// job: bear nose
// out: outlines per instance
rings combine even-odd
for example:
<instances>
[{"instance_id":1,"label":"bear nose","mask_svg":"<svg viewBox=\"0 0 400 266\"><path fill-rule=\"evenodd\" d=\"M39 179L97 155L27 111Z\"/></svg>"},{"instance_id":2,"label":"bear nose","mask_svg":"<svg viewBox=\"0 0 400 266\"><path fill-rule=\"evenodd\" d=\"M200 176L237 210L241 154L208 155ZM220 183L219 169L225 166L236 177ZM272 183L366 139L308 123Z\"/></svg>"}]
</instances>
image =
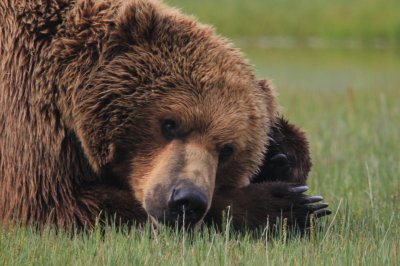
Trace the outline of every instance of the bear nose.
<instances>
[{"instance_id":1,"label":"bear nose","mask_svg":"<svg viewBox=\"0 0 400 266\"><path fill-rule=\"evenodd\" d=\"M168 214L167 219L169 223L177 223L181 226L184 221L185 225L194 225L202 218L205 213L207 209L207 205L208 201L206 195L198 189L194 187L185 187L181 188L172 190L171 196L168 202Z\"/></svg>"}]
</instances>

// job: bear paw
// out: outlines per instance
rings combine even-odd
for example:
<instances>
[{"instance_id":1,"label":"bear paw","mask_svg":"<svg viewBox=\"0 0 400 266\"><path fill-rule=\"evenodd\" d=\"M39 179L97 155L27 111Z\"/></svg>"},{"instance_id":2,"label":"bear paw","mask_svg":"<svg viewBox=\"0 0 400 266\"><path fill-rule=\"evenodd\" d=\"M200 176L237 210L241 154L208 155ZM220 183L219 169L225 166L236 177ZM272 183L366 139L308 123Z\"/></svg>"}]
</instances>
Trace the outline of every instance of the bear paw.
<instances>
[{"instance_id":1,"label":"bear paw","mask_svg":"<svg viewBox=\"0 0 400 266\"><path fill-rule=\"evenodd\" d=\"M308 228L311 224L311 222L321 217L331 214L331 210L327 209L329 203L317 203L323 200L323 196L309 196L302 194L308 190L308 186L303 186L293 187L284 183L276 183L275 188L271 190L272 196L271 203L272 203L268 209L271 211L271 214L275 213L274 217L278 219L287 219L287 225L298 225L301 229Z\"/></svg>"}]
</instances>

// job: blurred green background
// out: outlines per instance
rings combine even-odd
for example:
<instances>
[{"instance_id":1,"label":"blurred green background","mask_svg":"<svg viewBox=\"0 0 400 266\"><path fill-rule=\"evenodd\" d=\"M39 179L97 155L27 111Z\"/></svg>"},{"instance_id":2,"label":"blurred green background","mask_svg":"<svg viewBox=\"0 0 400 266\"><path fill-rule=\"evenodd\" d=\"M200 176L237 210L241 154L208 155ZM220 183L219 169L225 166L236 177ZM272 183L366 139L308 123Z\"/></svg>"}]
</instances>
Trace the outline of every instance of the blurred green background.
<instances>
[{"instance_id":1,"label":"blurred green background","mask_svg":"<svg viewBox=\"0 0 400 266\"><path fill-rule=\"evenodd\" d=\"M295 87L317 90L345 90L350 88L377 89L385 87L398 88L400 81L400 0L204 0L200 1L190 0L165 0L171 6L177 7L185 13L194 15L200 22L213 25L218 33L231 39L236 47L240 48L255 66L258 76L271 78L279 91Z\"/></svg>"},{"instance_id":2,"label":"blurred green background","mask_svg":"<svg viewBox=\"0 0 400 266\"><path fill-rule=\"evenodd\" d=\"M203 22L215 25L220 33L232 37L295 37L297 42L305 44L312 44L313 40L308 38L322 38L326 41L333 41L344 46L352 46L357 45L383 47L400 44L400 1L396 0L203 0L199 1L191 0L166 0L171 5L181 7L185 13L194 14ZM322 45L314 40L314 45Z\"/></svg>"}]
</instances>

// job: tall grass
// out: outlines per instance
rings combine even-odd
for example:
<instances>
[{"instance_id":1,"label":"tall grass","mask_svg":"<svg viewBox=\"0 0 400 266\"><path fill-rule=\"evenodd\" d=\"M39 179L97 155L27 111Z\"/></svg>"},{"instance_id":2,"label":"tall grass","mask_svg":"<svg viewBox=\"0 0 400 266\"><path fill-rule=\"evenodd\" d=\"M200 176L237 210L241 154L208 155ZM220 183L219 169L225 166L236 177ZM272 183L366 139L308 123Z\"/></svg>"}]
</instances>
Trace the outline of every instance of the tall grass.
<instances>
[{"instance_id":1,"label":"tall grass","mask_svg":"<svg viewBox=\"0 0 400 266\"><path fill-rule=\"evenodd\" d=\"M378 45L400 45L400 1L396 0L291 0L206 0L199 1L187 0L165 0L171 5L181 7L185 13L194 14L202 21L214 25L219 33L232 37L240 37L289 36L301 39L313 37L317 37L329 40L346 39L356 39L367 45L374 43Z\"/></svg>"}]
</instances>

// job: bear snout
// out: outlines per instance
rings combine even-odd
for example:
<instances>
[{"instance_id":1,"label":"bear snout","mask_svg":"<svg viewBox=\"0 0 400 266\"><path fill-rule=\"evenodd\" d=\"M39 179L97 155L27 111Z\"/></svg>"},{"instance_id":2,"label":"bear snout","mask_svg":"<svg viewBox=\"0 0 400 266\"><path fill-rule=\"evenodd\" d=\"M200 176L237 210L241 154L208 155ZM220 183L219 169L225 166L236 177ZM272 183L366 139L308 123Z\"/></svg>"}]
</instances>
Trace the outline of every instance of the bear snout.
<instances>
[{"instance_id":1,"label":"bear snout","mask_svg":"<svg viewBox=\"0 0 400 266\"><path fill-rule=\"evenodd\" d=\"M184 187L177 189L173 189L170 198L168 202L168 214L166 222L171 223L177 223L181 225L194 225L201 220L207 210L208 202L207 196L203 192L198 189L194 187Z\"/></svg>"},{"instance_id":2,"label":"bear snout","mask_svg":"<svg viewBox=\"0 0 400 266\"><path fill-rule=\"evenodd\" d=\"M161 223L170 226L176 226L190 228L196 227L197 225L202 219L207 211L209 203L209 200L205 193L198 187L191 185L187 185L183 186L175 187L168 192L167 193L165 187L162 192L159 187L156 190L156 194L160 195L165 194L167 200L161 202L160 200L163 196L156 198L153 196L147 197L145 201L145 208L147 212L156 224Z\"/></svg>"}]
</instances>

